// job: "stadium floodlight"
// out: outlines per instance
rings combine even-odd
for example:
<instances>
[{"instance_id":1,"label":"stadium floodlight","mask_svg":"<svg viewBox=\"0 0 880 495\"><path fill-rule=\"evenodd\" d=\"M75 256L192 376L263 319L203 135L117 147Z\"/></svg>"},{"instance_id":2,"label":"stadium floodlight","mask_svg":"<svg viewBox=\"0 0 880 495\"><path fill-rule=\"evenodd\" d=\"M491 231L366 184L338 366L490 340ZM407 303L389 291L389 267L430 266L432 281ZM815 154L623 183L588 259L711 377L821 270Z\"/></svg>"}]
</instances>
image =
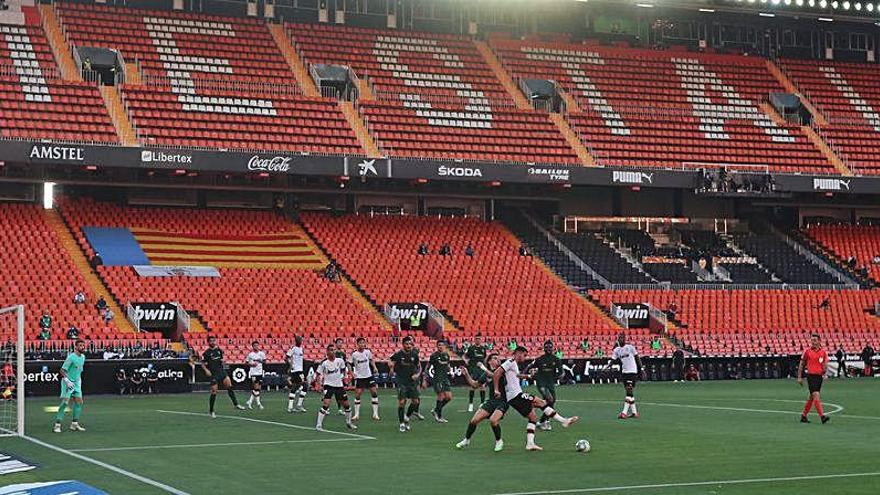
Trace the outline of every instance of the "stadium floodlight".
<instances>
[{"instance_id":1,"label":"stadium floodlight","mask_svg":"<svg viewBox=\"0 0 880 495\"><path fill-rule=\"evenodd\" d=\"M710 13L714 13L715 11L714 9L706 8L698 8L699 12Z\"/></svg>"},{"instance_id":2,"label":"stadium floodlight","mask_svg":"<svg viewBox=\"0 0 880 495\"><path fill-rule=\"evenodd\" d=\"M831 3L832 10L833 9L838 9L839 3L837 0L833 0Z\"/></svg>"},{"instance_id":3,"label":"stadium floodlight","mask_svg":"<svg viewBox=\"0 0 880 495\"><path fill-rule=\"evenodd\" d=\"M818 21L825 22L833 22L833 18L824 17L820 17L819 16Z\"/></svg>"},{"instance_id":4,"label":"stadium floodlight","mask_svg":"<svg viewBox=\"0 0 880 495\"><path fill-rule=\"evenodd\" d=\"M55 182L45 182L43 185L43 207L48 210L54 208L54 196Z\"/></svg>"},{"instance_id":5,"label":"stadium floodlight","mask_svg":"<svg viewBox=\"0 0 880 495\"><path fill-rule=\"evenodd\" d=\"M827 1L825 0L820 0L819 3L819 7L823 9L827 8Z\"/></svg>"},{"instance_id":6,"label":"stadium floodlight","mask_svg":"<svg viewBox=\"0 0 880 495\"><path fill-rule=\"evenodd\" d=\"M637 3L636 5L637 7L646 8L653 8L654 6L654 4L646 3Z\"/></svg>"},{"instance_id":7,"label":"stadium floodlight","mask_svg":"<svg viewBox=\"0 0 880 495\"><path fill-rule=\"evenodd\" d=\"M770 18L775 17L775 14L771 13L761 12L759 12L759 16L764 17L768 17Z\"/></svg>"},{"instance_id":8,"label":"stadium floodlight","mask_svg":"<svg viewBox=\"0 0 880 495\"><path fill-rule=\"evenodd\" d=\"M856 2L853 6L856 11L861 11L862 9L862 5L860 2Z\"/></svg>"},{"instance_id":9,"label":"stadium floodlight","mask_svg":"<svg viewBox=\"0 0 880 495\"><path fill-rule=\"evenodd\" d=\"M850 3L848 0L846 1L845 1L841 4L844 10L849 10L850 8Z\"/></svg>"},{"instance_id":10,"label":"stadium floodlight","mask_svg":"<svg viewBox=\"0 0 880 495\"><path fill-rule=\"evenodd\" d=\"M786 6L790 6L792 2L792 0L784 0L784 3Z\"/></svg>"},{"instance_id":11,"label":"stadium floodlight","mask_svg":"<svg viewBox=\"0 0 880 495\"><path fill-rule=\"evenodd\" d=\"M808 6L810 7L814 7L815 5L815 0L808 0Z\"/></svg>"},{"instance_id":12,"label":"stadium floodlight","mask_svg":"<svg viewBox=\"0 0 880 495\"><path fill-rule=\"evenodd\" d=\"M869 12L873 12L874 8L874 4L870 3L867 3L866 6L867 11Z\"/></svg>"}]
</instances>

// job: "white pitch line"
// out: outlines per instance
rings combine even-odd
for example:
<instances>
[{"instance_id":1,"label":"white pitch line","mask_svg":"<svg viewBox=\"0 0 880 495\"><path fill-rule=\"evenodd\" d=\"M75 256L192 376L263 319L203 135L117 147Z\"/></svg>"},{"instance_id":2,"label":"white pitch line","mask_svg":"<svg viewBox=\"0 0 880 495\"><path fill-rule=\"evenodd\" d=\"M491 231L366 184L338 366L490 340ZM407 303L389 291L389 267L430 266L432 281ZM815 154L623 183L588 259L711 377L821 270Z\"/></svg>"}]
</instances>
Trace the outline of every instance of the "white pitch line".
<instances>
[{"instance_id":1,"label":"white pitch line","mask_svg":"<svg viewBox=\"0 0 880 495\"><path fill-rule=\"evenodd\" d=\"M376 438L370 436L324 429L320 430L316 430L315 428L292 424L237 416L221 415L217 415L217 418L231 419L278 426L315 432L327 433L365 440L376 440ZM204 417L209 417L204 413L198 413L183 411L155 410L160 413L182 415Z\"/></svg>"},{"instance_id":2,"label":"white pitch line","mask_svg":"<svg viewBox=\"0 0 880 495\"><path fill-rule=\"evenodd\" d=\"M173 487L107 463L68 450L29 436L23 436L22 438L36 444L49 449L75 458L82 461L96 465L119 474L175 495L189 495L188 493Z\"/></svg>"},{"instance_id":3,"label":"white pitch line","mask_svg":"<svg viewBox=\"0 0 880 495\"><path fill-rule=\"evenodd\" d=\"M697 409L748 412L780 414L793 415L799 413L796 411L771 410L767 409L742 408L717 406L694 405L692 404L666 403L662 403L638 401L638 404L645 405ZM617 403L620 401L602 400L567 400L561 399L556 402L587 403ZM845 410L841 405L830 403L824 403L828 406L835 408L834 410L827 412L827 415L835 414Z\"/></svg>"},{"instance_id":4,"label":"white pitch line","mask_svg":"<svg viewBox=\"0 0 880 495\"><path fill-rule=\"evenodd\" d=\"M880 472L864 472L862 473L852 473L788 477L768 478L759 478L690 482L654 484L585 488L541 491L500 493L495 495L552 495L586 493L638 490L701 486L771 483L833 479L865 477L875 477L880 476Z\"/></svg>"},{"instance_id":5,"label":"white pitch line","mask_svg":"<svg viewBox=\"0 0 880 495\"><path fill-rule=\"evenodd\" d=\"M217 447L240 446L270 445L281 444L341 442L350 442L363 441L368 439L348 438L335 438L333 439L293 440L264 441L246 442L211 443L199 444L181 444L159 445L133 446L118 447L96 448L70 449L73 452L96 452L119 451L146 450L169 449L198 448Z\"/></svg>"}]
</instances>

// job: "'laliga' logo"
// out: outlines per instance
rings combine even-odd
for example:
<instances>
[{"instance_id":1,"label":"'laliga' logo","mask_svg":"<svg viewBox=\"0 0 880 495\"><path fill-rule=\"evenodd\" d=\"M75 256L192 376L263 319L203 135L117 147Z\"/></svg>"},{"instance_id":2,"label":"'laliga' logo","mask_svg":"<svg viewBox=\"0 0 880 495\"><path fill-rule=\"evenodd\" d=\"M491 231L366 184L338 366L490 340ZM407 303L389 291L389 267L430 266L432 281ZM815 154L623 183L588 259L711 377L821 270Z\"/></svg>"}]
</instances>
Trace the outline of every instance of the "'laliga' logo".
<instances>
[{"instance_id":1,"label":"'laliga' logo","mask_svg":"<svg viewBox=\"0 0 880 495\"><path fill-rule=\"evenodd\" d=\"M237 368L233 370L232 376L233 380L237 383L241 383L245 381L247 377L246 371L242 368Z\"/></svg>"}]
</instances>

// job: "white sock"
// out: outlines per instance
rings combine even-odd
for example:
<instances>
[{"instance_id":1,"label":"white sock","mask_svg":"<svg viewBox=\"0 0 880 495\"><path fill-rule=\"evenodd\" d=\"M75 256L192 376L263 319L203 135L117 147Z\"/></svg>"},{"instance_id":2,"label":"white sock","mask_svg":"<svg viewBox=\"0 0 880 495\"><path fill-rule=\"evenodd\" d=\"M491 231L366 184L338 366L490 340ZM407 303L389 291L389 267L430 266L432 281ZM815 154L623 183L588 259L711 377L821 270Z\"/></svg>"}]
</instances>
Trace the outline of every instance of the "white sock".
<instances>
[{"instance_id":1,"label":"white sock","mask_svg":"<svg viewBox=\"0 0 880 495\"><path fill-rule=\"evenodd\" d=\"M288 396L288 403L287 408L292 410L294 406L294 402L296 398L297 393L289 393Z\"/></svg>"},{"instance_id":2,"label":"white sock","mask_svg":"<svg viewBox=\"0 0 880 495\"><path fill-rule=\"evenodd\" d=\"M621 414L625 414L624 415L628 414L630 404L629 403L629 399L625 400L623 409Z\"/></svg>"},{"instance_id":3,"label":"white sock","mask_svg":"<svg viewBox=\"0 0 880 495\"><path fill-rule=\"evenodd\" d=\"M247 402L248 405L251 405L253 402L255 395L254 397L254 392L252 391L250 396Z\"/></svg>"},{"instance_id":4,"label":"white sock","mask_svg":"<svg viewBox=\"0 0 880 495\"><path fill-rule=\"evenodd\" d=\"M354 401L354 415L355 417L359 417L360 415L361 401L362 400L358 399Z\"/></svg>"},{"instance_id":5,"label":"white sock","mask_svg":"<svg viewBox=\"0 0 880 495\"><path fill-rule=\"evenodd\" d=\"M299 393L299 398L297 403L297 407L302 407L304 400L306 396L306 392L305 391L301 389L301 391Z\"/></svg>"},{"instance_id":6,"label":"white sock","mask_svg":"<svg viewBox=\"0 0 880 495\"><path fill-rule=\"evenodd\" d=\"M561 415L551 407L548 406L543 409L543 413L549 417L547 418L554 419L562 423L566 422L568 418Z\"/></svg>"},{"instance_id":7,"label":"white sock","mask_svg":"<svg viewBox=\"0 0 880 495\"><path fill-rule=\"evenodd\" d=\"M324 407L323 407L319 409L317 417L317 428L321 428L323 424L324 419L328 412Z\"/></svg>"},{"instance_id":8,"label":"white sock","mask_svg":"<svg viewBox=\"0 0 880 495\"><path fill-rule=\"evenodd\" d=\"M527 425L527 446L535 445L535 423L529 422Z\"/></svg>"},{"instance_id":9,"label":"white sock","mask_svg":"<svg viewBox=\"0 0 880 495\"><path fill-rule=\"evenodd\" d=\"M371 400L372 409L373 413L373 416L379 416L379 401L378 397L373 397Z\"/></svg>"},{"instance_id":10,"label":"white sock","mask_svg":"<svg viewBox=\"0 0 880 495\"><path fill-rule=\"evenodd\" d=\"M630 406L631 412L634 414L638 414L636 406L635 399L633 398L631 403Z\"/></svg>"},{"instance_id":11,"label":"white sock","mask_svg":"<svg viewBox=\"0 0 880 495\"><path fill-rule=\"evenodd\" d=\"M259 391L254 391L253 394L257 405L259 406L263 405L261 403L261 398L260 396L261 392Z\"/></svg>"},{"instance_id":12,"label":"white sock","mask_svg":"<svg viewBox=\"0 0 880 495\"><path fill-rule=\"evenodd\" d=\"M351 409L345 409L346 422L347 424L351 424L352 413Z\"/></svg>"}]
</instances>

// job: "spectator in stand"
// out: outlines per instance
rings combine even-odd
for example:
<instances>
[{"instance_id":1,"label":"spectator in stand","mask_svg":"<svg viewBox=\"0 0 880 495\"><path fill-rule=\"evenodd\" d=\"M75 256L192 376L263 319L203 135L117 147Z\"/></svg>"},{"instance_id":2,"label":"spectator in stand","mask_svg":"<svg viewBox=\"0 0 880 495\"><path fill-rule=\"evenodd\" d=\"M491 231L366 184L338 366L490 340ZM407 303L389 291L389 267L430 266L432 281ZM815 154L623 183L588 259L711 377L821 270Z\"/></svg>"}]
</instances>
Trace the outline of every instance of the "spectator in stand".
<instances>
[{"instance_id":1,"label":"spectator in stand","mask_svg":"<svg viewBox=\"0 0 880 495\"><path fill-rule=\"evenodd\" d=\"M855 269L857 264L857 260L855 256L850 256L847 260L847 264L851 269Z\"/></svg>"},{"instance_id":2,"label":"spectator in stand","mask_svg":"<svg viewBox=\"0 0 880 495\"><path fill-rule=\"evenodd\" d=\"M590 344L589 339L585 337L586 338L583 338L580 344L580 348L584 353L588 352L590 348Z\"/></svg>"},{"instance_id":3,"label":"spectator in stand","mask_svg":"<svg viewBox=\"0 0 880 495\"><path fill-rule=\"evenodd\" d=\"M873 376L872 364L872 360L875 353L874 349L868 342L865 346L860 354L860 358L861 358L864 364L864 376Z\"/></svg>"},{"instance_id":4,"label":"spectator in stand","mask_svg":"<svg viewBox=\"0 0 880 495\"><path fill-rule=\"evenodd\" d=\"M684 376L684 381L700 381L700 376L699 371L694 364L690 364L687 369Z\"/></svg>"},{"instance_id":5,"label":"spectator in stand","mask_svg":"<svg viewBox=\"0 0 880 495\"><path fill-rule=\"evenodd\" d=\"M529 249L525 244L521 244L519 248L519 255L522 256L526 256L531 257L532 255L531 251Z\"/></svg>"},{"instance_id":6,"label":"spectator in stand","mask_svg":"<svg viewBox=\"0 0 880 495\"><path fill-rule=\"evenodd\" d=\"M52 318L49 314L48 310L44 310L44 311L39 321L39 325L41 329L50 329L52 324Z\"/></svg>"},{"instance_id":7,"label":"spectator in stand","mask_svg":"<svg viewBox=\"0 0 880 495\"><path fill-rule=\"evenodd\" d=\"M473 257L475 253L473 247L469 244L465 247L464 252L464 254L469 257Z\"/></svg>"},{"instance_id":8,"label":"spectator in stand","mask_svg":"<svg viewBox=\"0 0 880 495\"><path fill-rule=\"evenodd\" d=\"M685 356L684 351L680 348L676 348L672 356L672 377L675 382L684 381L685 379Z\"/></svg>"},{"instance_id":9,"label":"spectator in stand","mask_svg":"<svg viewBox=\"0 0 880 495\"><path fill-rule=\"evenodd\" d=\"M325 268L324 272L324 276L328 281L335 282L340 282L340 277L337 264L332 260Z\"/></svg>"},{"instance_id":10,"label":"spectator in stand","mask_svg":"<svg viewBox=\"0 0 880 495\"><path fill-rule=\"evenodd\" d=\"M596 350L595 355L596 358L603 358L605 355L604 350L600 348Z\"/></svg>"},{"instance_id":11,"label":"spectator in stand","mask_svg":"<svg viewBox=\"0 0 880 495\"><path fill-rule=\"evenodd\" d=\"M86 298L84 293L83 291L79 291L74 295L73 302L76 304L83 304L86 302Z\"/></svg>"},{"instance_id":12,"label":"spectator in stand","mask_svg":"<svg viewBox=\"0 0 880 495\"><path fill-rule=\"evenodd\" d=\"M518 346L517 341L514 339L510 339L507 344L507 346L508 350L512 353Z\"/></svg>"},{"instance_id":13,"label":"spectator in stand","mask_svg":"<svg viewBox=\"0 0 880 495\"><path fill-rule=\"evenodd\" d=\"M876 255L872 257L872 264L880 264L880 255Z\"/></svg>"},{"instance_id":14,"label":"spectator in stand","mask_svg":"<svg viewBox=\"0 0 880 495\"><path fill-rule=\"evenodd\" d=\"M100 295L95 305L95 307L99 312L103 312L107 308L107 304L105 299L103 295Z\"/></svg>"},{"instance_id":15,"label":"spectator in stand","mask_svg":"<svg viewBox=\"0 0 880 495\"><path fill-rule=\"evenodd\" d=\"M110 323L113 319L115 315L111 309L107 308L104 312L103 314L103 318L105 325L109 325Z\"/></svg>"},{"instance_id":16,"label":"spectator in stand","mask_svg":"<svg viewBox=\"0 0 880 495\"><path fill-rule=\"evenodd\" d=\"M38 340L44 341L51 340L52 337L51 330L47 328L42 328L38 336Z\"/></svg>"},{"instance_id":17,"label":"spectator in stand","mask_svg":"<svg viewBox=\"0 0 880 495\"><path fill-rule=\"evenodd\" d=\"M653 351L657 351L661 350L662 346L659 336L654 336L651 343L651 347Z\"/></svg>"},{"instance_id":18,"label":"spectator in stand","mask_svg":"<svg viewBox=\"0 0 880 495\"><path fill-rule=\"evenodd\" d=\"M418 250L418 254L424 256L424 255L428 255L430 251L426 243L421 243L419 246Z\"/></svg>"},{"instance_id":19,"label":"spectator in stand","mask_svg":"<svg viewBox=\"0 0 880 495\"><path fill-rule=\"evenodd\" d=\"M79 337L79 330L72 324L71 324L68 329L66 335L66 336L68 340L77 340Z\"/></svg>"},{"instance_id":20,"label":"spectator in stand","mask_svg":"<svg viewBox=\"0 0 880 495\"><path fill-rule=\"evenodd\" d=\"M134 369L132 373L130 380L130 384L129 391L130 394L139 394L143 392L144 378L143 371L139 369Z\"/></svg>"},{"instance_id":21,"label":"spectator in stand","mask_svg":"<svg viewBox=\"0 0 880 495\"><path fill-rule=\"evenodd\" d=\"M670 302L667 308L666 315L667 313L668 318L673 319L677 318L676 317L678 308L676 303L674 301Z\"/></svg>"},{"instance_id":22,"label":"spectator in stand","mask_svg":"<svg viewBox=\"0 0 880 495\"><path fill-rule=\"evenodd\" d=\"M158 386L158 372L155 366L150 365L147 374L146 379L146 383L147 393L154 394L159 393Z\"/></svg>"},{"instance_id":23,"label":"spectator in stand","mask_svg":"<svg viewBox=\"0 0 880 495\"><path fill-rule=\"evenodd\" d=\"M101 265L103 265L103 261L100 254L96 252L95 254L90 261L90 266L91 264L92 268L96 268Z\"/></svg>"},{"instance_id":24,"label":"spectator in stand","mask_svg":"<svg viewBox=\"0 0 880 495\"><path fill-rule=\"evenodd\" d=\"M836 359L838 366L837 377L841 377L841 373L844 377L848 377L845 360L846 355L842 348L839 346L835 354Z\"/></svg>"},{"instance_id":25,"label":"spectator in stand","mask_svg":"<svg viewBox=\"0 0 880 495\"><path fill-rule=\"evenodd\" d=\"M440 255L445 256L450 256L452 253L451 246L447 243L445 243L441 245L439 252Z\"/></svg>"},{"instance_id":26,"label":"spectator in stand","mask_svg":"<svg viewBox=\"0 0 880 495\"><path fill-rule=\"evenodd\" d=\"M826 296L817 307L816 309L819 309L826 310L830 309L830 299Z\"/></svg>"}]
</instances>

